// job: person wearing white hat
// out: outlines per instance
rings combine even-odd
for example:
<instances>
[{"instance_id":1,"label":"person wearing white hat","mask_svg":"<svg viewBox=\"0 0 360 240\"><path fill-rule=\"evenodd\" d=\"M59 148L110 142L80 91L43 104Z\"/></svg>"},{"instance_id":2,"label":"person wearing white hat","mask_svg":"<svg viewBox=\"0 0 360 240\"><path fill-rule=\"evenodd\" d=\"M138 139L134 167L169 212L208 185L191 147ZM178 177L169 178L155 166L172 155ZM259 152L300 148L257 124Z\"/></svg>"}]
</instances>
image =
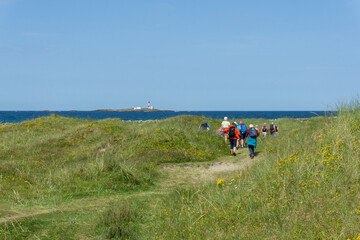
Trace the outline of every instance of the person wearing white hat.
<instances>
[{"instance_id":1,"label":"person wearing white hat","mask_svg":"<svg viewBox=\"0 0 360 240\"><path fill-rule=\"evenodd\" d=\"M256 128L255 129L253 124L251 124L250 123L249 128L246 133L247 141L247 146L248 146L251 159L253 159L255 155L254 154L255 149L257 146L257 137L259 136L259 132Z\"/></svg>"},{"instance_id":2,"label":"person wearing white hat","mask_svg":"<svg viewBox=\"0 0 360 240\"><path fill-rule=\"evenodd\" d=\"M227 143L228 136L227 132L229 131L230 122L226 120L228 120L228 119L225 115L224 120L221 124L221 128L223 133L222 135L224 136L225 143Z\"/></svg>"}]
</instances>

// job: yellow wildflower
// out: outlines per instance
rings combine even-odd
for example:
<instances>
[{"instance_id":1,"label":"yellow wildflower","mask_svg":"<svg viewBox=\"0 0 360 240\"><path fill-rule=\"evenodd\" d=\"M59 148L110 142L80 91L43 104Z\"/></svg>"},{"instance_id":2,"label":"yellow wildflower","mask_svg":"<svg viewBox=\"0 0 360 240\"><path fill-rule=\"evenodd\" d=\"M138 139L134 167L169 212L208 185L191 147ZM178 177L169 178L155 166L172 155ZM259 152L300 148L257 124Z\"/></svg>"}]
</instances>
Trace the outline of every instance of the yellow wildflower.
<instances>
[{"instance_id":1,"label":"yellow wildflower","mask_svg":"<svg viewBox=\"0 0 360 240\"><path fill-rule=\"evenodd\" d=\"M217 179L217 183L218 185L222 184L224 180L222 179Z\"/></svg>"}]
</instances>

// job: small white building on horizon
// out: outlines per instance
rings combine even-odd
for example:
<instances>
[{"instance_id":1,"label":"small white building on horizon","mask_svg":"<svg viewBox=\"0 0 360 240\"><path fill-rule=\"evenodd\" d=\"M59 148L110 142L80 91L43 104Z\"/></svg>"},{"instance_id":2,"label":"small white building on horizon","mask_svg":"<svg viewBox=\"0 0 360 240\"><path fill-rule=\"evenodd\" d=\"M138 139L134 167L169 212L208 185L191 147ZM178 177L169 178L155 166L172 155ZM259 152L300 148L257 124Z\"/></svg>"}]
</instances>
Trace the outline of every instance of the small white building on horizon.
<instances>
[{"instance_id":1,"label":"small white building on horizon","mask_svg":"<svg viewBox=\"0 0 360 240\"><path fill-rule=\"evenodd\" d=\"M149 100L148 103L147 109L152 110L154 109L153 105L152 107ZM137 106L132 109L134 110L142 110L143 109L141 106ZM144 110L145 109L147 108L144 108Z\"/></svg>"}]
</instances>

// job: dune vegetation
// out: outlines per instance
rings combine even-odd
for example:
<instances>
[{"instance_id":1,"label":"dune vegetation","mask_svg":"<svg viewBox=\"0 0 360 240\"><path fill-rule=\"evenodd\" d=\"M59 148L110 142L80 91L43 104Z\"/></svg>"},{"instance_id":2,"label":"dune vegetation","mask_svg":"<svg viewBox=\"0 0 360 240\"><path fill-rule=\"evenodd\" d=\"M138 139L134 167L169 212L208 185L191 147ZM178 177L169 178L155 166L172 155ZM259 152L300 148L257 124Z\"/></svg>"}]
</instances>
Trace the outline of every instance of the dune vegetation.
<instances>
[{"instance_id":1,"label":"dune vegetation","mask_svg":"<svg viewBox=\"0 0 360 240\"><path fill-rule=\"evenodd\" d=\"M360 106L356 103L340 106L336 117L331 115L306 119L285 118L276 120L280 130L280 136L260 138L255 159L250 160L247 149L239 149L236 157L229 155L229 147L217 133L221 120L207 119L212 128L210 132L199 131L198 126L204 118L193 116L182 116L156 121L132 122L115 119L99 120L68 118L54 115L16 124L7 124L0 126L0 239L360 239L360 172L359 159L360 137ZM258 119L241 119L248 123L261 125L270 120Z\"/></svg>"}]
</instances>

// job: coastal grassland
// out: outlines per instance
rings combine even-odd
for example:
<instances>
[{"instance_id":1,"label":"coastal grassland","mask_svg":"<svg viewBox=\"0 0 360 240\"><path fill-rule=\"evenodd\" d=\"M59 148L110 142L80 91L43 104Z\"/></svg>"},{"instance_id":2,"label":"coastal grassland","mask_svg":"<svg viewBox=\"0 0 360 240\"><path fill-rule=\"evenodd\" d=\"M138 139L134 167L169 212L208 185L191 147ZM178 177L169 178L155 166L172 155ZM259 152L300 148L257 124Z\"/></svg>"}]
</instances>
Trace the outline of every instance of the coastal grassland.
<instances>
[{"instance_id":1,"label":"coastal grassland","mask_svg":"<svg viewBox=\"0 0 360 240\"><path fill-rule=\"evenodd\" d=\"M208 161L217 157L222 152L224 145L214 132L201 134L198 133L198 118L184 116L157 121L135 122L127 122L116 119L109 119L98 121L67 118L55 115L15 124L7 124L0 127L0 186L1 202L19 206L34 205L52 205L76 198L95 196L131 191L138 191L150 188L158 178L159 172L155 167L161 163L170 162Z\"/></svg>"},{"instance_id":2,"label":"coastal grassland","mask_svg":"<svg viewBox=\"0 0 360 240\"><path fill-rule=\"evenodd\" d=\"M0 230L0 234L8 239L31 238L58 239L101 238L140 238L144 236L153 237L152 222L156 223L153 218L162 205L163 195L169 193L168 187L161 189L162 181L167 177L158 166L162 164L193 163L211 161L228 154L228 147L216 133L220 120L207 119L212 128L211 132L199 132L198 127L203 118L191 116L181 116L157 121L135 122L125 122L118 119L109 119L98 121L62 117L55 115L15 124L2 125L0 131L1 161L0 175L1 207L0 216L5 218ZM280 125L285 128L298 128L303 126L302 121L295 121L291 119L280 119ZM245 119L245 122L262 125L263 119ZM263 148L261 143L257 151L264 155ZM12 219L6 220L6 216L16 216Z\"/></svg>"},{"instance_id":3,"label":"coastal grassland","mask_svg":"<svg viewBox=\"0 0 360 240\"><path fill-rule=\"evenodd\" d=\"M360 239L360 168L359 161L360 139L360 106L355 104L340 107L337 117L320 117L300 120L294 125L292 119L285 119L281 121L281 133L279 137L267 139L262 142L261 152L262 160L257 162L252 168L233 175L224 175L224 177L206 185L177 189L163 199L151 226L153 236L157 239L309 239Z\"/></svg>"},{"instance_id":4,"label":"coastal grassland","mask_svg":"<svg viewBox=\"0 0 360 240\"><path fill-rule=\"evenodd\" d=\"M247 148L239 150L237 157L229 156L229 148L216 133L220 120L207 119L212 128L210 132L201 132L197 129L203 118L192 116L181 116L157 121L127 122L115 118L98 121L52 116L0 127L0 222L0 239L188 239L355 239L359 237L360 204L359 171L360 111L358 105L342 106L337 117L318 117L307 119L282 118L276 121L280 128L280 136L260 138L252 166L235 171L219 172L201 181L192 179L199 165L219 161L249 161ZM167 172L165 167L185 165L193 171ZM247 123L262 126L264 119L241 119ZM189 185L169 183L168 179L176 179ZM6 216L16 216L7 221ZM204 172L198 170L199 177Z\"/></svg>"}]
</instances>

